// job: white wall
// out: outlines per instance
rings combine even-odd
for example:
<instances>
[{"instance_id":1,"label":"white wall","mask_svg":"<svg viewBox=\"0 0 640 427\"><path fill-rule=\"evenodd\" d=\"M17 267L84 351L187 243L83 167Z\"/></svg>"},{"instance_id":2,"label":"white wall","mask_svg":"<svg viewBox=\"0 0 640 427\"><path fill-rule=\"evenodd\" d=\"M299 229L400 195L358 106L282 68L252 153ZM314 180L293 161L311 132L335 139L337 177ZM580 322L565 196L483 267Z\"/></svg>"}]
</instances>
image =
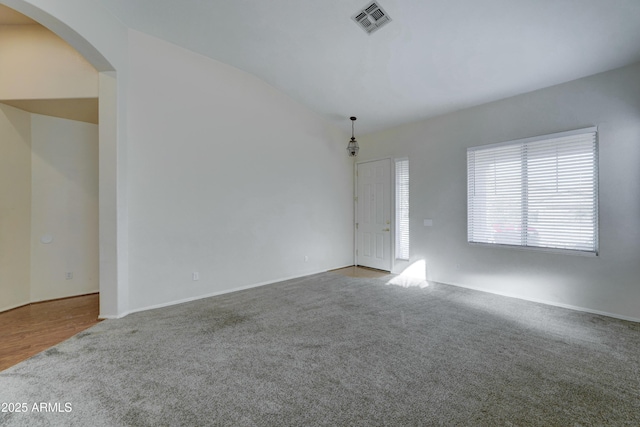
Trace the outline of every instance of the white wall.
<instances>
[{"instance_id":1,"label":"white wall","mask_svg":"<svg viewBox=\"0 0 640 427\"><path fill-rule=\"evenodd\" d=\"M133 310L352 264L352 163L344 149L348 138L321 118L262 81L239 70L135 31L129 31L130 69L128 92L130 276L130 303ZM200 272L200 281L192 281L192 271Z\"/></svg>"},{"instance_id":2,"label":"white wall","mask_svg":"<svg viewBox=\"0 0 640 427\"><path fill-rule=\"evenodd\" d=\"M428 279L528 299L613 314L620 317L640 319L640 170L637 166L640 156L640 64L631 66L530 93L359 138L361 142L360 159L409 156L411 181L410 189L411 260L426 260ZM599 127L600 254L597 258L485 247L471 246L466 243L466 147L474 146L575 129L594 125ZM423 219L433 219L433 227L423 227Z\"/></svg>"},{"instance_id":3,"label":"white wall","mask_svg":"<svg viewBox=\"0 0 640 427\"><path fill-rule=\"evenodd\" d=\"M0 104L0 312L29 302L30 276L30 257L31 177L30 114L12 107Z\"/></svg>"},{"instance_id":4,"label":"white wall","mask_svg":"<svg viewBox=\"0 0 640 427\"><path fill-rule=\"evenodd\" d=\"M2 60L0 70L0 99L9 100L71 98L94 98L98 96L98 73L89 62L63 40L41 25L0 25L0 52L2 52Z\"/></svg>"},{"instance_id":5,"label":"white wall","mask_svg":"<svg viewBox=\"0 0 640 427\"><path fill-rule=\"evenodd\" d=\"M126 109L120 106L118 91L125 91L124 87L119 84L114 73L100 73L99 80L100 87L99 106L99 234L100 296L100 317L119 317L128 310L128 234L126 202L126 151L113 142L120 140L117 134L125 132L118 125L118 118ZM116 202L122 198L125 202Z\"/></svg>"},{"instance_id":6,"label":"white wall","mask_svg":"<svg viewBox=\"0 0 640 427\"><path fill-rule=\"evenodd\" d=\"M33 114L0 103L0 220L0 312L32 302L98 292L98 129L97 125ZM54 239L48 244L43 244L40 238L48 234ZM73 279L66 280L66 272L73 272Z\"/></svg>"},{"instance_id":7,"label":"white wall","mask_svg":"<svg viewBox=\"0 0 640 427\"><path fill-rule=\"evenodd\" d=\"M31 298L32 302L97 292L99 283L98 246L98 125L34 114L31 120L32 173L31 208ZM54 239L46 245L41 239L47 234ZM72 279L65 278L67 271L72 273Z\"/></svg>"}]
</instances>

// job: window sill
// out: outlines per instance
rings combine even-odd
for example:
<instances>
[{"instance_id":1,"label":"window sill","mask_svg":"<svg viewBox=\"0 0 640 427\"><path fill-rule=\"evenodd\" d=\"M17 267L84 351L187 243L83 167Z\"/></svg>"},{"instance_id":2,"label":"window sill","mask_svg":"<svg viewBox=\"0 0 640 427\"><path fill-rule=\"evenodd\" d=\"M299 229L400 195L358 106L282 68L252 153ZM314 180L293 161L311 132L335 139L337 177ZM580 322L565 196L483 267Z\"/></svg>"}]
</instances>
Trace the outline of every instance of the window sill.
<instances>
[{"instance_id":1,"label":"window sill","mask_svg":"<svg viewBox=\"0 0 640 427\"><path fill-rule=\"evenodd\" d=\"M552 248L537 247L525 246L521 246L501 244L482 243L474 242L468 242L469 246L473 246L495 248L499 248L511 250L515 250L539 252L545 253L566 255L586 257L598 257L600 253L596 252L591 252L576 250Z\"/></svg>"}]
</instances>

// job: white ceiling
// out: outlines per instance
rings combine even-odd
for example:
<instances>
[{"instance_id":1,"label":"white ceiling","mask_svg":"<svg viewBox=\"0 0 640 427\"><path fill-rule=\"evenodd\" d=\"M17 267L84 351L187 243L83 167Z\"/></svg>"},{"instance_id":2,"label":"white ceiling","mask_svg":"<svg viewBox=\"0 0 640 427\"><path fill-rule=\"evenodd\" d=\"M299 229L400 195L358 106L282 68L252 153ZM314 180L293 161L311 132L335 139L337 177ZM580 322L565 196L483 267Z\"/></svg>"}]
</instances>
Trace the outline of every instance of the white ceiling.
<instances>
[{"instance_id":1,"label":"white ceiling","mask_svg":"<svg viewBox=\"0 0 640 427\"><path fill-rule=\"evenodd\" d=\"M348 131L350 127L349 115L357 115L356 132L361 134L379 130L561 83L640 61L640 0L381 0L380 4L394 21L369 36L350 17L368 3L364 0L135 0L97 0L129 27L161 38L254 74Z\"/></svg>"}]
</instances>

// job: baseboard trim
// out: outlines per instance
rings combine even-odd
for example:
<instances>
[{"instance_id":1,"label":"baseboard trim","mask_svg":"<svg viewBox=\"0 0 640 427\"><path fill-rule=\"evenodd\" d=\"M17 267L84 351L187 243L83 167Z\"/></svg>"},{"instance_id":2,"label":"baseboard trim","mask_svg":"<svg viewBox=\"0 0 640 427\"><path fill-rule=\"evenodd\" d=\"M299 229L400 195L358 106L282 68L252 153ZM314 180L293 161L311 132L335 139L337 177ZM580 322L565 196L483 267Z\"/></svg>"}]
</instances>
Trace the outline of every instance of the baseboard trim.
<instances>
[{"instance_id":1,"label":"baseboard trim","mask_svg":"<svg viewBox=\"0 0 640 427\"><path fill-rule=\"evenodd\" d=\"M327 272L327 270L321 270L315 272L307 273L297 276L286 277L248 285L241 286L192 297L182 299L174 301L133 309L116 316L108 315L100 315L98 319L112 320L122 318L130 314L181 304L215 296L226 294L268 285L289 280L297 279Z\"/></svg>"},{"instance_id":2,"label":"baseboard trim","mask_svg":"<svg viewBox=\"0 0 640 427\"><path fill-rule=\"evenodd\" d=\"M126 313L122 315L104 315L100 314L98 315L98 319L103 320L113 320L121 318L127 315L129 313Z\"/></svg>"},{"instance_id":3,"label":"baseboard trim","mask_svg":"<svg viewBox=\"0 0 640 427\"><path fill-rule=\"evenodd\" d=\"M94 292L91 292L82 294L69 296L50 299L34 301L31 301L16 305L5 308L0 309L0 313L7 312L16 309L32 305L62 300L86 296L97 294L99 294L99 290Z\"/></svg>"},{"instance_id":4,"label":"baseboard trim","mask_svg":"<svg viewBox=\"0 0 640 427\"><path fill-rule=\"evenodd\" d=\"M296 279L340 269L352 266L353 265L347 265L343 267L333 268L329 270L322 270L297 276L293 276L247 285L233 288L170 302L158 304L131 310L119 315L99 315L98 319L111 320L122 318L130 314L184 303L206 298L263 286L288 280ZM640 323L640 318L629 316L567 304L547 300L532 298L528 298L504 292L499 292L462 284L438 282L434 281L436 283L468 289L506 297L568 309L576 311L599 315L632 322ZM31 304L28 303L4 310L6 311L26 305Z\"/></svg>"},{"instance_id":5,"label":"baseboard trim","mask_svg":"<svg viewBox=\"0 0 640 427\"><path fill-rule=\"evenodd\" d=\"M328 272L334 272L334 271L346 268L353 267L357 267L357 266L353 264L350 264L340 267L333 268L329 270L326 271ZM363 268L367 268L369 267L365 267Z\"/></svg>"},{"instance_id":6,"label":"baseboard trim","mask_svg":"<svg viewBox=\"0 0 640 427\"><path fill-rule=\"evenodd\" d=\"M527 298L507 293L499 292L485 289L468 285L438 282L433 281L436 283L441 283L447 285L469 289L501 296L523 300L557 307L569 309L575 311L576 311L605 316L621 320L630 321L640 323L640 318L603 311L567 304L535 298Z\"/></svg>"},{"instance_id":7,"label":"baseboard trim","mask_svg":"<svg viewBox=\"0 0 640 427\"><path fill-rule=\"evenodd\" d=\"M0 313L8 312L9 311L26 306L30 305L32 303L30 302L24 302L26 303L21 303L16 305L10 306L0 309Z\"/></svg>"},{"instance_id":8,"label":"baseboard trim","mask_svg":"<svg viewBox=\"0 0 640 427\"><path fill-rule=\"evenodd\" d=\"M68 296L44 300L33 301L29 304L36 304L62 300L86 296L99 294L99 291L94 291L90 292L81 294Z\"/></svg>"}]
</instances>

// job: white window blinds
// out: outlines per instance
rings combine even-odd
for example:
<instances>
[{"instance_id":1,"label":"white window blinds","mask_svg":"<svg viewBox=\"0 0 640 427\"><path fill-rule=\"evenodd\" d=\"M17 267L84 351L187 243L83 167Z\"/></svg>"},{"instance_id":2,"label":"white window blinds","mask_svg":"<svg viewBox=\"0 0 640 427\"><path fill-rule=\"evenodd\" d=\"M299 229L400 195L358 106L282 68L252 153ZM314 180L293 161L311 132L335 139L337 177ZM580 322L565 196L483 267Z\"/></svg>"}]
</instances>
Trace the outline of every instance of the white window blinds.
<instances>
[{"instance_id":1,"label":"white window blinds","mask_svg":"<svg viewBox=\"0 0 640 427\"><path fill-rule=\"evenodd\" d=\"M396 231L395 235L396 247L396 259L409 260L409 163L408 159L399 159L395 161L396 203Z\"/></svg>"},{"instance_id":2,"label":"white window blinds","mask_svg":"<svg viewBox=\"0 0 640 427\"><path fill-rule=\"evenodd\" d=\"M468 148L467 153L468 183L468 242L483 243L559 249L597 253L598 243L597 154L597 128L590 128L505 143Z\"/></svg>"}]
</instances>

